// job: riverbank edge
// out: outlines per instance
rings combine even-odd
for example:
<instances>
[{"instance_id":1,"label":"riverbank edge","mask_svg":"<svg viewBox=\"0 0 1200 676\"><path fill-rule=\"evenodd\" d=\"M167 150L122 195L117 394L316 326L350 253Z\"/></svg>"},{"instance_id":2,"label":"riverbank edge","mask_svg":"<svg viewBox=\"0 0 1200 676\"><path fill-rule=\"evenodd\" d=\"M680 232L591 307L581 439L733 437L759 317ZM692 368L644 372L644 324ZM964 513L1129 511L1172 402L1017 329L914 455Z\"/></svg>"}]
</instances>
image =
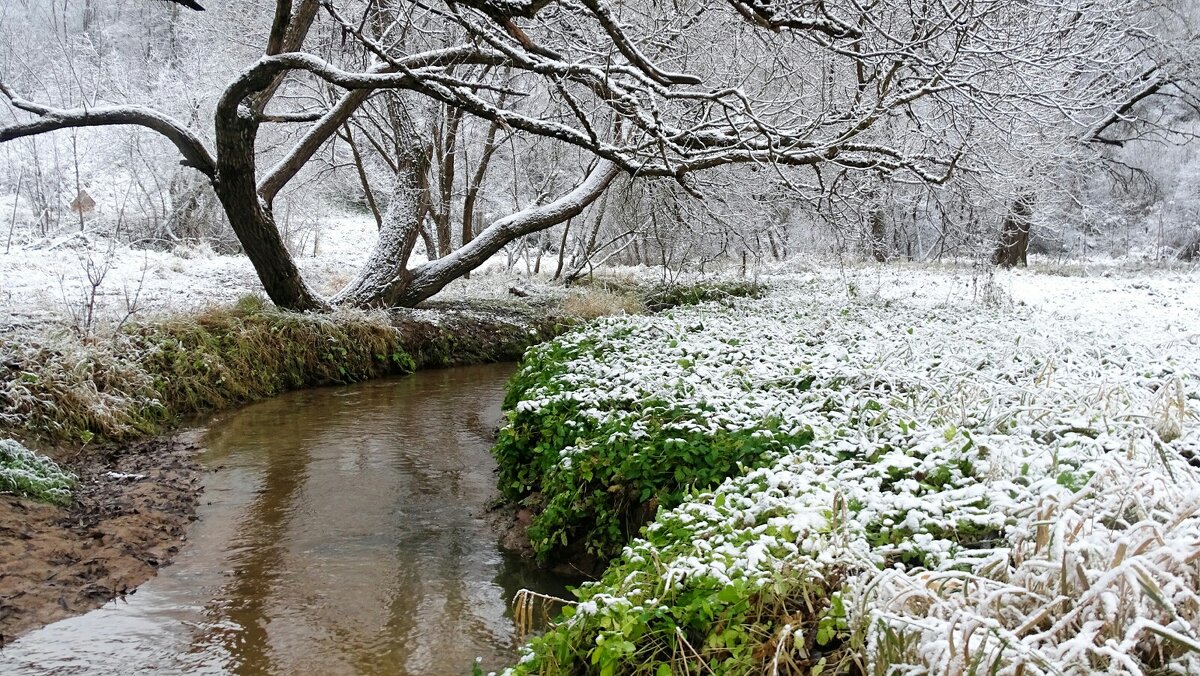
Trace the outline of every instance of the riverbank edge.
<instances>
[{"instance_id":1,"label":"riverbank edge","mask_svg":"<svg viewBox=\"0 0 1200 676\"><path fill-rule=\"evenodd\" d=\"M30 344L14 352L46 358L44 362L4 363L10 393L14 382L26 384L26 391L41 384L36 408L16 418L11 403L0 436L34 444L75 474L79 480L72 505L62 507L11 495L0 497L0 647L40 626L86 612L133 592L172 560L183 544L202 489L199 464L193 458L200 449L201 430L181 431L183 422L302 388L347 384L427 369L518 360L528 347L557 335L577 321L547 302L513 303L485 309L467 304L442 304L434 309L326 315L298 315L275 311L257 301L192 316L178 316L131 328L108 344L74 346L75 351ZM205 384L219 390L255 357L282 372L242 373L230 396L222 400L205 397ZM112 367L131 368L123 349L161 346L171 342L171 359L143 358L137 361L142 373L123 372ZM190 382L199 375L194 367L183 375L188 384L168 382L181 363L202 364L212 383ZM108 416L80 414L80 403L107 400L115 406ZM293 345L303 342L314 363L295 363ZM82 365L88 376L65 388L62 375L77 372ZM110 382L114 375L134 376L124 383ZM264 336L276 336L278 344L262 341Z\"/></svg>"}]
</instances>

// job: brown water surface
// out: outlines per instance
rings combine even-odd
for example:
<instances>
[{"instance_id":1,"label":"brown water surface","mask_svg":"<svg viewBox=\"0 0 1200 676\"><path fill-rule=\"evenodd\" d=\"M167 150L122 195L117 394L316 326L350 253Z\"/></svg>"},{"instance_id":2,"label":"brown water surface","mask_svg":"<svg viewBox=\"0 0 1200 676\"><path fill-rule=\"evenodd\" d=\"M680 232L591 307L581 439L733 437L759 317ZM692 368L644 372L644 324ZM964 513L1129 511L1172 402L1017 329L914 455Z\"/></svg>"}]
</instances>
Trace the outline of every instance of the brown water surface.
<instances>
[{"instance_id":1,"label":"brown water surface","mask_svg":"<svg viewBox=\"0 0 1200 676\"><path fill-rule=\"evenodd\" d=\"M28 634L0 652L0 674L182 673L195 674L467 674L477 656L487 671L513 660L514 628L508 612L510 598L522 587L563 595L563 583L502 552L482 515L495 490L490 445L511 364L423 372L401 379L293 393L222 416L210 423L204 462L210 469L196 524L176 561L129 598Z\"/></svg>"}]
</instances>

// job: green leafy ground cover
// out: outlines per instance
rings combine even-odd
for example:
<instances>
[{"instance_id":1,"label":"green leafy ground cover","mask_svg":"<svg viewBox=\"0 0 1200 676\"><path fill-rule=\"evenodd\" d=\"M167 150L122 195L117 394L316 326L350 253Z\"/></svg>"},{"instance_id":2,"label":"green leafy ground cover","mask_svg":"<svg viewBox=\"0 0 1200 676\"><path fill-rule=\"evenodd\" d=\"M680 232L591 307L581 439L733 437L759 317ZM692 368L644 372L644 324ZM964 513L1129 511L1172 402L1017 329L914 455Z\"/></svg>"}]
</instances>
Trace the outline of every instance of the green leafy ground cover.
<instances>
[{"instance_id":1,"label":"green leafy ground cover","mask_svg":"<svg viewBox=\"0 0 1200 676\"><path fill-rule=\"evenodd\" d=\"M5 439L0 441L0 492L14 494L56 504L68 504L71 500L71 490L75 483L75 478L50 459L26 448L16 441Z\"/></svg>"},{"instance_id":2,"label":"green leafy ground cover","mask_svg":"<svg viewBox=\"0 0 1200 676\"><path fill-rule=\"evenodd\" d=\"M1199 453L1200 355L1187 343L1161 345L1111 326L1034 311L872 300L825 280L788 284L765 299L676 309L656 316L600 320L532 350L510 389L508 422L497 448L505 494L542 509L530 531L540 555L553 558L572 542L614 559L600 581L585 585L552 629L529 644L510 674L985 673L1200 673L1200 476L1191 464ZM624 542L657 509L641 536Z\"/></svg>"}]
</instances>

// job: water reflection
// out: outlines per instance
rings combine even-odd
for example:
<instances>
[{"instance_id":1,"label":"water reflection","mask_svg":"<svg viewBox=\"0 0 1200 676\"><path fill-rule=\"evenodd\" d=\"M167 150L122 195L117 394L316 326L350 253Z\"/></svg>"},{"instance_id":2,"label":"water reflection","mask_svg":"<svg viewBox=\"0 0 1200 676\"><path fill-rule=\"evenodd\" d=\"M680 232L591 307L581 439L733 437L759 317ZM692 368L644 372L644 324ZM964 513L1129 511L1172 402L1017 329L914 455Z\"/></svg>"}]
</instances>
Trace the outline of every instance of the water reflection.
<instances>
[{"instance_id":1,"label":"water reflection","mask_svg":"<svg viewBox=\"0 0 1200 676\"><path fill-rule=\"evenodd\" d=\"M427 372L399 380L293 394L222 417L209 427L207 465L221 468L209 476L200 519L178 561L129 599L30 634L0 653L0 671L18 673L164 672L262 674L466 674L475 656L482 656L485 668L496 668L512 658L513 630L507 606L517 588L534 580L541 591L562 594L561 582L530 571L498 550L494 536L479 515L494 493L493 465L488 451L510 365Z\"/></svg>"}]
</instances>

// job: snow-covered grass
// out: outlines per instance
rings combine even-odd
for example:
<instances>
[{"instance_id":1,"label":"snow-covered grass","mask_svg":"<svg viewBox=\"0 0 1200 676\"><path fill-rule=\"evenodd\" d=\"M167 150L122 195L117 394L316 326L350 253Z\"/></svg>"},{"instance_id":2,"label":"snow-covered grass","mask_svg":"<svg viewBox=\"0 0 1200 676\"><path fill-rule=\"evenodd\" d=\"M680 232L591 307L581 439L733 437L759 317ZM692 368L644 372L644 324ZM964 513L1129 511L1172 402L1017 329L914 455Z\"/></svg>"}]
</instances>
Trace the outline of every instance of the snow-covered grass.
<instances>
[{"instance_id":1,"label":"snow-covered grass","mask_svg":"<svg viewBox=\"0 0 1200 676\"><path fill-rule=\"evenodd\" d=\"M71 490L75 483L75 477L63 470L52 460L26 448L18 442L8 439L0 439L0 491L30 497L37 500L59 504L69 503L71 499Z\"/></svg>"},{"instance_id":2,"label":"snow-covered grass","mask_svg":"<svg viewBox=\"0 0 1200 676\"><path fill-rule=\"evenodd\" d=\"M142 249L118 243L99 230L82 233L67 231L50 238L17 240L6 254L0 242L0 334L42 334L66 328L80 334L107 334L124 320L148 320L165 316L201 312L210 307L229 305L248 295L261 294L263 289L248 259L244 255L215 253L209 245L185 243L168 250ZM311 236L292 250L299 268L318 292L330 296L353 278L367 258L377 238L376 224L368 217L341 217L322 222L315 247ZM441 301L475 300L480 302L512 298L508 290L516 285L526 291L559 295L563 292L522 274L520 265L509 273L500 254L469 278L454 282L436 298ZM415 265L426 261L418 251L410 262Z\"/></svg>"},{"instance_id":3,"label":"snow-covered grass","mask_svg":"<svg viewBox=\"0 0 1200 676\"><path fill-rule=\"evenodd\" d=\"M533 530L551 550L593 523L611 528L612 512L631 514L621 499L676 501L676 486L694 483L694 491L659 515L545 636L535 638L511 673L806 673L855 669L862 673L1200 673L1200 472L1200 317L1194 272L1107 278L927 271L906 267L827 271L772 283L776 290L767 299L683 308L658 316L601 320L535 350L515 382L512 416L499 450L505 488L547 507Z\"/></svg>"},{"instance_id":4,"label":"snow-covered grass","mask_svg":"<svg viewBox=\"0 0 1200 676\"><path fill-rule=\"evenodd\" d=\"M232 306L126 326L105 340L80 341L67 337L49 337L44 341L4 341L0 346L0 429L12 434L70 443L89 442L96 438L123 440L151 433L186 416L263 398L300 387L357 381L384 375L411 372L417 365L409 350L412 340L383 313L340 312L320 316L280 312L251 296Z\"/></svg>"}]
</instances>

